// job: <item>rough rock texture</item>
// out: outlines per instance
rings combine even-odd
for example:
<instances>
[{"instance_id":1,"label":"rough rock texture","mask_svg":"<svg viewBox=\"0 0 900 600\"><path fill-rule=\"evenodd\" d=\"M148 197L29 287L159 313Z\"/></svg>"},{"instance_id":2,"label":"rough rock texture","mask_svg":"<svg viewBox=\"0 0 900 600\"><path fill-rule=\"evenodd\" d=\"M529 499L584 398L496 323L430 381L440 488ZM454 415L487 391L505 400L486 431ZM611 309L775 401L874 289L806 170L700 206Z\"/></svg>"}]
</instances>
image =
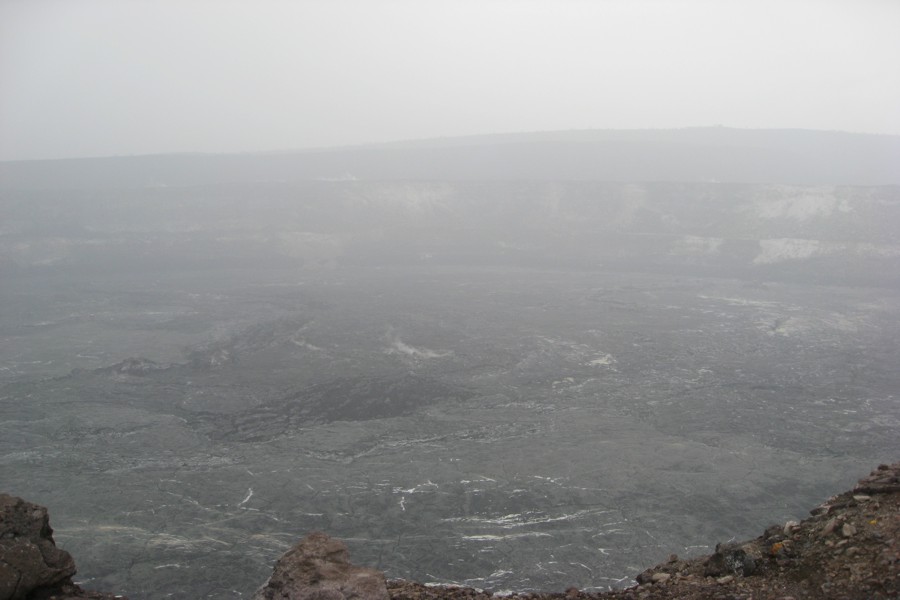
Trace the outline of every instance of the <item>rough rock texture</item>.
<instances>
[{"instance_id":1,"label":"rough rock texture","mask_svg":"<svg viewBox=\"0 0 900 600\"><path fill-rule=\"evenodd\" d=\"M668 561L639 574L635 587L598 594L571 589L557 594L522 594L515 597L533 600L797 600L804 599L859 600L883 600L900 598L900 463L881 466L852 490L831 498L811 511L812 517L802 521L770 526L760 537L740 544L720 544L713 555L686 560L671 555ZM391 580L387 585L393 600L488 600L492 595L480 590L457 587L437 588L400 580Z\"/></svg>"},{"instance_id":2,"label":"rough rock texture","mask_svg":"<svg viewBox=\"0 0 900 600\"><path fill-rule=\"evenodd\" d=\"M5 494L0 496L0 600L25 598L36 589L54 587L69 580L76 570L74 561L68 553L55 547L49 522L49 517L46 509Z\"/></svg>"},{"instance_id":3,"label":"rough rock texture","mask_svg":"<svg viewBox=\"0 0 900 600\"><path fill-rule=\"evenodd\" d=\"M6 494L0 494L0 600L50 599L65 600L81 598L106 599L112 596L83 591L72 583L71 578L76 572L75 564L70 554L56 547L53 537L46 508L36 505Z\"/></svg>"},{"instance_id":4,"label":"rough rock texture","mask_svg":"<svg viewBox=\"0 0 900 600\"><path fill-rule=\"evenodd\" d=\"M389 600L384 575L373 569L354 566L349 561L349 552L343 543L319 532L309 535L280 558L269 581L254 594L253 600Z\"/></svg>"},{"instance_id":5,"label":"rough rock texture","mask_svg":"<svg viewBox=\"0 0 900 600\"><path fill-rule=\"evenodd\" d=\"M730 575L739 576L748 576L757 573L756 559L753 555L753 547L745 548L740 544L718 544L713 555L707 560L704 570L704 575L718 577ZM644 583L642 575L638 577L638 583Z\"/></svg>"}]
</instances>

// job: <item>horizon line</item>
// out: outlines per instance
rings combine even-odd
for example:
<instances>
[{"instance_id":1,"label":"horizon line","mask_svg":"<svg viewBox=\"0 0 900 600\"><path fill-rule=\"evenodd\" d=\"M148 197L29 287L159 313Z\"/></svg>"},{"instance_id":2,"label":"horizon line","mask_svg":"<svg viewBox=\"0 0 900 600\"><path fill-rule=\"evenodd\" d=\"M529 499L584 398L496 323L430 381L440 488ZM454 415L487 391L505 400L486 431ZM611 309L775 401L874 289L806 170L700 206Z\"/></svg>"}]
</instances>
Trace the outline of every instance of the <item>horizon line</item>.
<instances>
[{"instance_id":1,"label":"horizon line","mask_svg":"<svg viewBox=\"0 0 900 600\"><path fill-rule=\"evenodd\" d=\"M426 144L430 142L446 142L456 140L474 140L479 138L504 137L521 137L539 135L568 134L610 132L672 132L698 130L754 132L799 132L894 138L900 138L900 134L864 132L835 129L817 129L798 127L739 127L716 124L675 127L619 128L579 128L518 131L431 136L418 138L403 138L384 141L261 150L237 150L215 151L196 150L143 152L123 154L102 154L75 156L63 156L48 158L0 158L0 164L108 159L127 159L157 157L204 157L281 155L299 153L331 152L361 149L374 149L415 144Z\"/></svg>"}]
</instances>

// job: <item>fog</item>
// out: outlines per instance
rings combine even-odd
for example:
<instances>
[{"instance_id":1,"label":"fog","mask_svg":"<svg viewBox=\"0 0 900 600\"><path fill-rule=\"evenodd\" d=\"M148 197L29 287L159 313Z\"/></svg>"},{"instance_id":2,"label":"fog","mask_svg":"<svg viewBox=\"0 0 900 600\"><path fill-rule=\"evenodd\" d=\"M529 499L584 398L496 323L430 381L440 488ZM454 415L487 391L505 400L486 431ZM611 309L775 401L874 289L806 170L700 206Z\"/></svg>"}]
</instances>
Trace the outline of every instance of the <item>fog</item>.
<instances>
[{"instance_id":1,"label":"fog","mask_svg":"<svg viewBox=\"0 0 900 600\"><path fill-rule=\"evenodd\" d=\"M0 489L49 507L56 542L76 557L79 584L140 599L249 597L281 554L312 530L346 539L355 562L420 582L465 584L495 591L625 587L641 570L670 556L707 554L719 542L756 536L768 525L794 519L900 451L900 371L900 135L894 3L565 2L7 3L0 5Z\"/></svg>"},{"instance_id":2,"label":"fog","mask_svg":"<svg viewBox=\"0 0 900 600\"><path fill-rule=\"evenodd\" d=\"M77 557L82 584L138 597L239 597L255 590L280 554L309 531L324 530L349 542L355 559L397 577L502 590L604 589L627 584L641 569L670 555L703 553L719 541L756 535L767 524L795 518L873 465L896 458L900 265L900 193L894 168L900 137L800 131L703 128L672 131L593 131L449 139L341 150L243 155L198 155L12 162L2 165L0 258L0 479L7 491L50 506L57 541Z\"/></svg>"},{"instance_id":3,"label":"fog","mask_svg":"<svg viewBox=\"0 0 900 600\"><path fill-rule=\"evenodd\" d=\"M413 0L268 2L261 7L251 2L196 0L186 2L37 0L0 2L0 160L179 152L267 151L476 134L577 129L673 128L717 125L746 128L798 128L900 134L900 81L893 59L900 54L900 6L890 0L854 2L800 0L745 3L708 0L627 2L611 0L418 2Z\"/></svg>"}]
</instances>

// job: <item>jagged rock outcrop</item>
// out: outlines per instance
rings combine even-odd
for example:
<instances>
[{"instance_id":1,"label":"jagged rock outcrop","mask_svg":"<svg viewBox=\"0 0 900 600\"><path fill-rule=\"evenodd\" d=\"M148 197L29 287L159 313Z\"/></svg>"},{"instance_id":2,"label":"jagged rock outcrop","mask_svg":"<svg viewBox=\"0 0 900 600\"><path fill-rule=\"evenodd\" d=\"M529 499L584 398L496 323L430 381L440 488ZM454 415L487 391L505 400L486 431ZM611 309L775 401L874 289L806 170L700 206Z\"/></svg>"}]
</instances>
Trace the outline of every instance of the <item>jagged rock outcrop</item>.
<instances>
[{"instance_id":1,"label":"jagged rock outcrop","mask_svg":"<svg viewBox=\"0 0 900 600\"><path fill-rule=\"evenodd\" d=\"M835 496L810 511L812 516L799 522L793 521L768 527L760 537L740 544L719 544L714 555L681 561L675 555L667 562L647 570L638 576L639 587L610 594L609 598L674 599L744 598L888 599L900 597L900 463L880 466L851 490Z\"/></svg>"},{"instance_id":2,"label":"jagged rock outcrop","mask_svg":"<svg viewBox=\"0 0 900 600\"><path fill-rule=\"evenodd\" d=\"M23 600L38 599L74 600L80 598L100 600L114 598L114 596L85 591L73 584L71 578L76 572L75 562L69 553L56 547L52 534L47 509L6 494L0 494L0 600Z\"/></svg>"},{"instance_id":3,"label":"jagged rock outcrop","mask_svg":"<svg viewBox=\"0 0 900 600\"><path fill-rule=\"evenodd\" d=\"M833 497L811 511L811 518L768 527L760 537L738 544L719 544L713 555L684 560L672 554L669 560L639 574L635 587L602 593L584 592L572 588L564 592L513 594L507 598L535 600L773 600L827 599L838 600L884 600L900 598L900 462L880 466L851 490ZM429 587L406 580L386 580L381 571L352 565L345 544L322 533L312 533L280 558L268 582L256 592L252 600L493 600L491 592L462 587ZM5 494L0 494L0 600L124 600L120 596L84 591L71 582L76 567L70 555L55 546L46 509Z\"/></svg>"},{"instance_id":4,"label":"jagged rock outcrop","mask_svg":"<svg viewBox=\"0 0 900 600\"><path fill-rule=\"evenodd\" d=\"M742 544L718 544L713 555L708 558L704 572L706 576L720 577L729 575L740 576L749 576L758 572L757 563L758 557L754 557L752 547L744 548Z\"/></svg>"},{"instance_id":5,"label":"jagged rock outcrop","mask_svg":"<svg viewBox=\"0 0 900 600\"><path fill-rule=\"evenodd\" d=\"M384 574L376 570L352 565L349 560L349 552L344 544L319 531L309 535L279 559L268 582L253 595L253 600L389 600Z\"/></svg>"},{"instance_id":6,"label":"jagged rock outcrop","mask_svg":"<svg viewBox=\"0 0 900 600\"><path fill-rule=\"evenodd\" d=\"M57 548L53 539L47 509L4 494L0 496L0 600L15 600L27 598L35 589L55 587L69 580L76 571L74 560L67 552Z\"/></svg>"}]
</instances>

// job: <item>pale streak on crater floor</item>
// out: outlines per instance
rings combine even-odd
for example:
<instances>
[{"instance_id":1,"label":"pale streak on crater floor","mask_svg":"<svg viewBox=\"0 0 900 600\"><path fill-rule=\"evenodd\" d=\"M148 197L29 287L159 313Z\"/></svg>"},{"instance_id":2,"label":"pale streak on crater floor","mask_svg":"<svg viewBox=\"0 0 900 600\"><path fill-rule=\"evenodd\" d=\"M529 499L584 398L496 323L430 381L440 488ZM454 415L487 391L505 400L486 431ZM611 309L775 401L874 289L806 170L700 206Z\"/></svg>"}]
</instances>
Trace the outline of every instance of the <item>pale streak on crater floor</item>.
<instances>
[{"instance_id":1,"label":"pale streak on crater floor","mask_svg":"<svg viewBox=\"0 0 900 600\"><path fill-rule=\"evenodd\" d=\"M767 523L788 520L897 452L896 358L900 301L894 292L861 290L613 273L525 271L453 270L386 269L321 273L298 286L271 285L296 278L296 272L206 274L191 282L162 280L146 290L148 317L136 322L90 295L66 298L69 312L110 315L102 319L57 321L53 336L40 326L20 339L35 344L33 377L17 356L0 355L5 368L0 435L0 478L11 492L50 507L59 544L77 556L80 574L96 589L119 590L140 599L195 593L220 598L250 594L282 551L315 528L347 540L356 561L386 570L389 576L506 589L600 588L622 582L670 553L705 552L707 543L751 536ZM356 397L345 413L299 411L306 397L327 398L334 389ZM141 354L164 367L141 373L90 371ZM255 433L245 439L223 437L224 423L253 423ZM190 302L215 296L217 314L205 314ZM98 364L95 348L104 347L108 361ZM126 285L111 278L107 290Z\"/></svg>"}]
</instances>

